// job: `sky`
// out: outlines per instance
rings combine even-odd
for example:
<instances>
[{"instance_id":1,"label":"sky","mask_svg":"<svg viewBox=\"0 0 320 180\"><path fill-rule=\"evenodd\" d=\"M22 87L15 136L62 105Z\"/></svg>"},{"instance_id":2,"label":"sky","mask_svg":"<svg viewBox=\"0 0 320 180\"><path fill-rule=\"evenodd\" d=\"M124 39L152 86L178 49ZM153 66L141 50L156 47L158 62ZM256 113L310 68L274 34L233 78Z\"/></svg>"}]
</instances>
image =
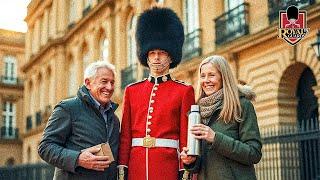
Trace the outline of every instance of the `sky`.
<instances>
[{"instance_id":1,"label":"sky","mask_svg":"<svg viewBox=\"0 0 320 180\"><path fill-rule=\"evenodd\" d=\"M27 26L24 20L27 14L27 6L30 1L31 0L0 0L0 29L14 30L15 31L22 32L26 32L27 30Z\"/></svg>"}]
</instances>

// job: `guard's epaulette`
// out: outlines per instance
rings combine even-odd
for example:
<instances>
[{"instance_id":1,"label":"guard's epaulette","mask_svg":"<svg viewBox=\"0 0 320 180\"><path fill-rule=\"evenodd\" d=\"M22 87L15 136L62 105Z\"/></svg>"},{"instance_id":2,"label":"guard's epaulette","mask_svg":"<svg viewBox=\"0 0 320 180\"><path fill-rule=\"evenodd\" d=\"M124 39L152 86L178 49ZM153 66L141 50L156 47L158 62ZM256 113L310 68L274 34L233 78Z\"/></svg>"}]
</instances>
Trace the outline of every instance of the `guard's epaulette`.
<instances>
[{"instance_id":1,"label":"guard's epaulette","mask_svg":"<svg viewBox=\"0 0 320 180\"><path fill-rule=\"evenodd\" d=\"M147 78L144 79L136 82L131 83L128 85L127 86L127 87L137 84L141 83L147 80Z\"/></svg>"},{"instance_id":2,"label":"guard's epaulette","mask_svg":"<svg viewBox=\"0 0 320 180\"><path fill-rule=\"evenodd\" d=\"M185 82L180 80L174 79L173 80L173 81L178 83L181 84L185 85L186 86L190 86L191 84Z\"/></svg>"}]
</instances>

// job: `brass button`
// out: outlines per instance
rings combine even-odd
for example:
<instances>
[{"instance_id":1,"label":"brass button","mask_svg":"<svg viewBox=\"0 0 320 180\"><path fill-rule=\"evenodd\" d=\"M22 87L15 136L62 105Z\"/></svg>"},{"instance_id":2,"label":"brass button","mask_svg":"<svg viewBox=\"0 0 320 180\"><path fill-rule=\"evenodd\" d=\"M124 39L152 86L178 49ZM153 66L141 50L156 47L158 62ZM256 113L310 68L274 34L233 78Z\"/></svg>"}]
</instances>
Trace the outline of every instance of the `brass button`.
<instances>
[{"instance_id":1,"label":"brass button","mask_svg":"<svg viewBox=\"0 0 320 180\"><path fill-rule=\"evenodd\" d=\"M162 79L163 82L166 82L168 80L167 76L163 76Z\"/></svg>"}]
</instances>

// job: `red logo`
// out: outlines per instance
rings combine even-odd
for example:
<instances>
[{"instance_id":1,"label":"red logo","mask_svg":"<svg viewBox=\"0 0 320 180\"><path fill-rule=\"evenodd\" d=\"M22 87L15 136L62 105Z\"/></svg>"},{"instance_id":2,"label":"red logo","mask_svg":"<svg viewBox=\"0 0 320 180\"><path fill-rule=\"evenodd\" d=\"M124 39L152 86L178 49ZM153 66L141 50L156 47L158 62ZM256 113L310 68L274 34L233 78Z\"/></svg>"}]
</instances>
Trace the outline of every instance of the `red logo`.
<instances>
[{"instance_id":1,"label":"red logo","mask_svg":"<svg viewBox=\"0 0 320 180\"><path fill-rule=\"evenodd\" d=\"M288 7L286 11L282 10L279 11L279 20L278 37L283 39L287 42L292 46L296 44L302 39L306 36L309 31L309 28L307 28L307 23L306 19L307 13L305 10L300 10L295 6L293 5Z\"/></svg>"}]
</instances>

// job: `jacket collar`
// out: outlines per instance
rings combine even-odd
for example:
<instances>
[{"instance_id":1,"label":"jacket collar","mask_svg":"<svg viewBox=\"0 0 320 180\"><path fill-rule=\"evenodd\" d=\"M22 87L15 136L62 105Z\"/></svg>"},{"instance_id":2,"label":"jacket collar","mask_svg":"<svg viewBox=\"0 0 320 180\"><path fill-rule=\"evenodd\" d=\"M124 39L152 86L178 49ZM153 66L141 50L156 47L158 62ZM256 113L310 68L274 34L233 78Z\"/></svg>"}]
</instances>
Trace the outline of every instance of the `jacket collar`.
<instances>
[{"instance_id":1,"label":"jacket collar","mask_svg":"<svg viewBox=\"0 0 320 180\"><path fill-rule=\"evenodd\" d=\"M171 74L166 74L161 76L155 77L151 75L149 75L148 80L149 81L153 83L159 84L167 81L172 79L170 75Z\"/></svg>"},{"instance_id":2,"label":"jacket collar","mask_svg":"<svg viewBox=\"0 0 320 180\"><path fill-rule=\"evenodd\" d=\"M87 86L83 85L79 88L77 95L81 100L86 102L90 104L91 106L96 107L95 104L94 100L92 98L89 93L89 90L85 87ZM114 112L118 107L119 106L118 104L111 101L110 102L112 111Z\"/></svg>"}]
</instances>

